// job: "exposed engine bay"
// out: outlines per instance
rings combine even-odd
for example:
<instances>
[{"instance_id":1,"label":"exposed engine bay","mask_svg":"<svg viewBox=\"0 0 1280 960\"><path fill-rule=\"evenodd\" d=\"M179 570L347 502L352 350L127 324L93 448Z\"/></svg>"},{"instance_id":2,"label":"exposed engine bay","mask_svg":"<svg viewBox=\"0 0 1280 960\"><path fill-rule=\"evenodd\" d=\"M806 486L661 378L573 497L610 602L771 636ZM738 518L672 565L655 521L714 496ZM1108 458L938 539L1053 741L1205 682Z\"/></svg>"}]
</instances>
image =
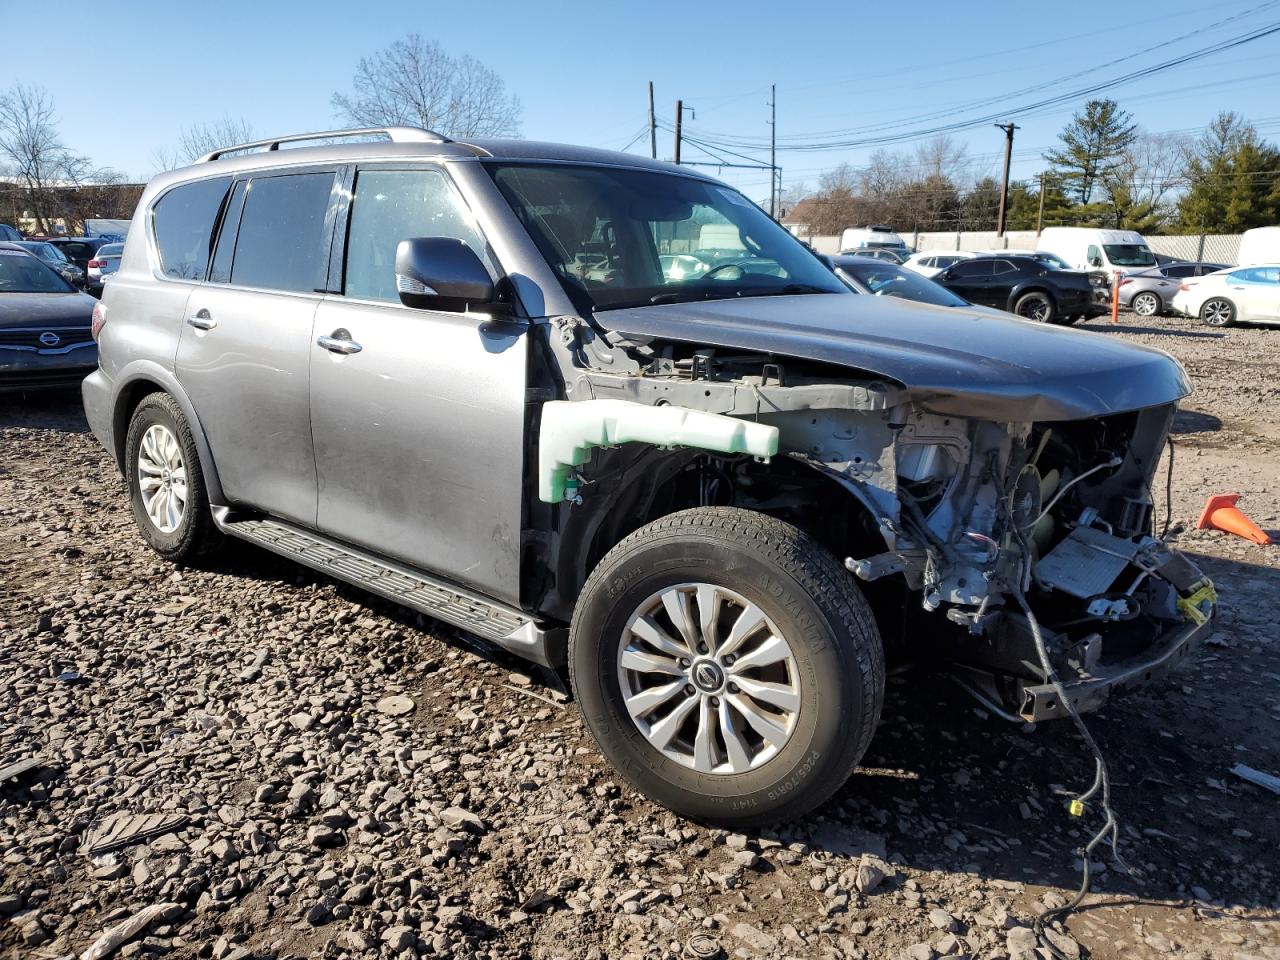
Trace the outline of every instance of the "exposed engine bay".
<instances>
[{"instance_id":1,"label":"exposed engine bay","mask_svg":"<svg viewBox=\"0 0 1280 960\"><path fill-rule=\"evenodd\" d=\"M914 600L915 614L880 626L887 646L914 656L942 654L958 682L985 704L1010 719L1035 721L1068 715L1061 694L1079 711L1095 709L1117 689L1153 680L1196 648L1213 613L1214 587L1195 566L1154 534L1153 482L1175 408L1174 402L1086 419L1000 422L938 413L903 385L812 361L779 362L772 356L650 342L629 353L628 370L608 370L580 354L576 378L565 385L568 400L544 405L542 444L576 450L539 469L545 486L552 468L560 470L553 500L567 499L605 542L665 510L702 505L736 505L773 513L819 534L870 594L890 585ZM680 434L664 445L656 423L635 427L628 419L681 409ZM601 404L599 423L585 429L586 403ZM1028 612L1032 612L1050 670L1039 652ZM575 408L571 423L554 407ZM658 447L658 458L632 440ZM775 442L756 431L775 427Z\"/></svg>"}]
</instances>

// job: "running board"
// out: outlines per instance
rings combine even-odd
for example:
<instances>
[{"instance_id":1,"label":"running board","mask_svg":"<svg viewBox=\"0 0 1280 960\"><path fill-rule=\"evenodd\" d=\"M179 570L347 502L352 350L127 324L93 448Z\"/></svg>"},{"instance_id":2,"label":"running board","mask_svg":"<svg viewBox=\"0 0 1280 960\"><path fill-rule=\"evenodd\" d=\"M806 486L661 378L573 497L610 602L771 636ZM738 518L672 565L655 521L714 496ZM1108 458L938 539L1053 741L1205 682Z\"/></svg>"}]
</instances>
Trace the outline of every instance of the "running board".
<instances>
[{"instance_id":1,"label":"running board","mask_svg":"<svg viewBox=\"0 0 1280 960\"><path fill-rule=\"evenodd\" d=\"M510 652L541 665L554 668L563 665L565 646L565 629L542 627L528 614L403 565L389 561L277 519L238 515L225 507L213 507L214 523L226 534L242 539L316 570L480 636Z\"/></svg>"}]
</instances>

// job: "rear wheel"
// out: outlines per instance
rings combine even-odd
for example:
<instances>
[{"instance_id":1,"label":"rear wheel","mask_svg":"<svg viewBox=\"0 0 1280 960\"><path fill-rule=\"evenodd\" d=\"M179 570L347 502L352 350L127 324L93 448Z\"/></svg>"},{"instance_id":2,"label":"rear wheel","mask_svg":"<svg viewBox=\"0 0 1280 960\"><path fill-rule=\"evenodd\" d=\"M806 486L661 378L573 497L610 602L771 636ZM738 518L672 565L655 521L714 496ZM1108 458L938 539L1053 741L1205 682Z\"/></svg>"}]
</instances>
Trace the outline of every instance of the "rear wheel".
<instances>
[{"instance_id":1,"label":"rear wheel","mask_svg":"<svg viewBox=\"0 0 1280 960\"><path fill-rule=\"evenodd\" d=\"M167 394L155 393L143 398L133 413L126 439L125 462L132 511L143 538L163 558L176 562L187 562L218 545L222 538L213 524L198 455L189 425L176 402Z\"/></svg>"},{"instance_id":2,"label":"rear wheel","mask_svg":"<svg viewBox=\"0 0 1280 960\"><path fill-rule=\"evenodd\" d=\"M1200 315L1202 321L1211 326L1224 327L1234 323L1236 316L1236 308L1230 301L1224 298L1216 297L1205 301L1201 308Z\"/></svg>"},{"instance_id":3,"label":"rear wheel","mask_svg":"<svg viewBox=\"0 0 1280 960\"><path fill-rule=\"evenodd\" d=\"M884 653L868 605L850 576L826 549L799 529L755 512L728 508L701 508L670 515L637 531L608 552L586 584L576 607L570 638L570 675L587 727L607 757L640 792L679 813L701 820L743 825L795 818L824 801L845 782L869 744L879 717L884 687Z\"/></svg>"},{"instance_id":4,"label":"rear wheel","mask_svg":"<svg viewBox=\"0 0 1280 960\"><path fill-rule=\"evenodd\" d=\"M1013 312L1019 316L1032 321L1044 323L1050 323L1054 321L1056 314L1056 304L1048 293L1041 291L1031 291L1020 296L1015 304Z\"/></svg>"},{"instance_id":5,"label":"rear wheel","mask_svg":"<svg viewBox=\"0 0 1280 960\"><path fill-rule=\"evenodd\" d=\"M1158 295L1152 292L1143 292L1134 296L1131 303L1131 308L1137 316L1148 317L1157 315L1161 310L1162 304Z\"/></svg>"}]
</instances>

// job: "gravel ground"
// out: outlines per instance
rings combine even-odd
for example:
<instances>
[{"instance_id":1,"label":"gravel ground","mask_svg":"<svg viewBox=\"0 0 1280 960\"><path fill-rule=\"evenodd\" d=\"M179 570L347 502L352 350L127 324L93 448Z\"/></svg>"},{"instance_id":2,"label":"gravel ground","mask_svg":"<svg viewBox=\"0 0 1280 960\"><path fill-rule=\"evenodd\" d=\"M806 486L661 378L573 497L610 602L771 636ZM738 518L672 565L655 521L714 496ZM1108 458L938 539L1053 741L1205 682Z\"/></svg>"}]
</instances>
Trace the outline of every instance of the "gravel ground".
<instances>
[{"instance_id":1,"label":"gravel ground","mask_svg":"<svg viewBox=\"0 0 1280 960\"><path fill-rule=\"evenodd\" d=\"M1065 814L1062 797L1090 780L1091 760L1068 724L1024 728L989 716L941 678L903 673L891 679L882 726L859 773L814 817L770 831L736 835L683 821L632 793L602 762L555 679L485 650L475 639L245 546L203 567L177 570L153 557L135 533L121 480L88 432L74 395L0 399L0 765L36 755L45 765L32 776L0 784L0 951L21 958L166 955L224 960L290 956L611 957L1034 957L1029 921L1046 904L1062 904L1078 883L1074 850L1089 827ZM1056 937L1067 956L1280 959L1280 798L1229 773L1237 762L1280 775L1280 680L1275 613L1280 587L1276 549L1189 528L1176 538L1216 579L1223 601L1218 628L1202 656L1162 694L1123 698L1090 721L1111 763L1126 864L1097 864L1096 892ZM1184 321L1090 323L1092 329L1174 352L1198 385L1177 421L1172 519L1191 528L1208 493L1233 491L1264 529L1280 528L1280 330L1212 330ZM164 832L94 855L103 839L140 826Z\"/></svg>"}]
</instances>

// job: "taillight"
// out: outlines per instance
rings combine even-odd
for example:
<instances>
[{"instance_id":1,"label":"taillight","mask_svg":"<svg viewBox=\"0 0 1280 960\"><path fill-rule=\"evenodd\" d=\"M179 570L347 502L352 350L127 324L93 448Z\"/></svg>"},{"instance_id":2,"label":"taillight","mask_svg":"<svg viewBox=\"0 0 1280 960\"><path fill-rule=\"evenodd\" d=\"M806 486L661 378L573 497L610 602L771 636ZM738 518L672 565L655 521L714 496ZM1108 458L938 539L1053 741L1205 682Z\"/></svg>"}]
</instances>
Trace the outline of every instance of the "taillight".
<instances>
[{"instance_id":1,"label":"taillight","mask_svg":"<svg viewBox=\"0 0 1280 960\"><path fill-rule=\"evenodd\" d=\"M88 262L87 266L91 268L103 268L106 264L106 260L93 259Z\"/></svg>"},{"instance_id":2,"label":"taillight","mask_svg":"<svg viewBox=\"0 0 1280 960\"><path fill-rule=\"evenodd\" d=\"M1189 291L1191 288L1189 284L1185 281L1179 284L1179 291Z\"/></svg>"},{"instance_id":3,"label":"taillight","mask_svg":"<svg viewBox=\"0 0 1280 960\"><path fill-rule=\"evenodd\" d=\"M95 342L99 340L100 334L102 329L105 324L107 316L107 308L100 300L94 306L91 317L91 336Z\"/></svg>"},{"instance_id":4,"label":"taillight","mask_svg":"<svg viewBox=\"0 0 1280 960\"><path fill-rule=\"evenodd\" d=\"M1119 286L1122 287L1129 284L1134 282L1130 279L1127 278L1120 281Z\"/></svg>"}]
</instances>

